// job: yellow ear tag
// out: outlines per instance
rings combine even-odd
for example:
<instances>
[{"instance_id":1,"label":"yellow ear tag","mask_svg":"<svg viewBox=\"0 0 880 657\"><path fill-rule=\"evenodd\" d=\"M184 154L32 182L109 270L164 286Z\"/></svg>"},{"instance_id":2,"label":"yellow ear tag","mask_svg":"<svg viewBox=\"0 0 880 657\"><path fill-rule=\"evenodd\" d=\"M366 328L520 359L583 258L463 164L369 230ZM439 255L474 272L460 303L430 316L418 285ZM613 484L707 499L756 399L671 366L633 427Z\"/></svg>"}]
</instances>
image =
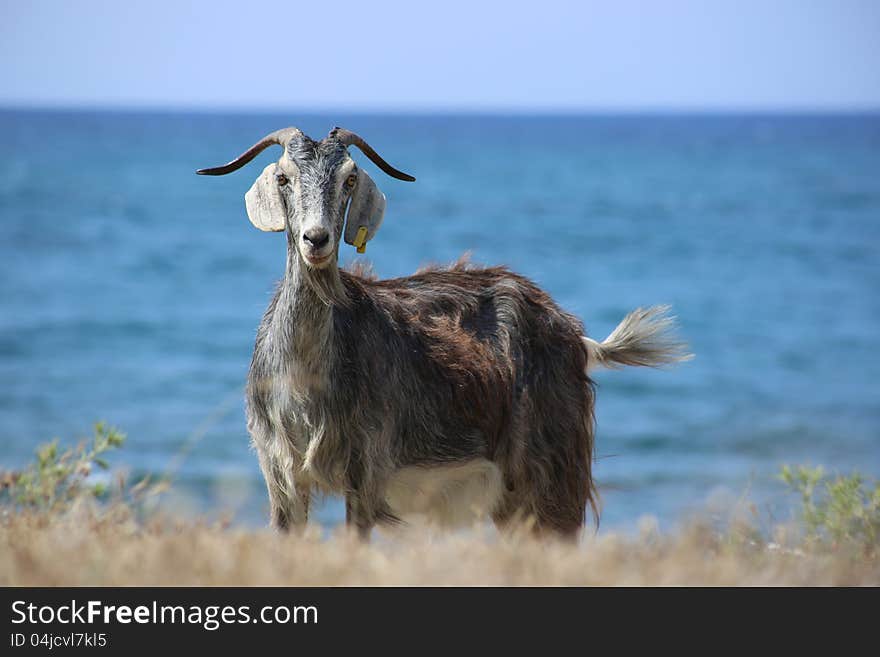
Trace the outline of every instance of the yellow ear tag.
<instances>
[{"instance_id":1,"label":"yellow ear tag","mask_svg":"<svg viewBox=\"0 0 880 657\"><path fill-rule=\"evenodd\" d=\"M359 226L356 236L352 244L356 247L358 253L365 253L366 243L367 228L364 226Z\"/></svg>"}]
</instances>

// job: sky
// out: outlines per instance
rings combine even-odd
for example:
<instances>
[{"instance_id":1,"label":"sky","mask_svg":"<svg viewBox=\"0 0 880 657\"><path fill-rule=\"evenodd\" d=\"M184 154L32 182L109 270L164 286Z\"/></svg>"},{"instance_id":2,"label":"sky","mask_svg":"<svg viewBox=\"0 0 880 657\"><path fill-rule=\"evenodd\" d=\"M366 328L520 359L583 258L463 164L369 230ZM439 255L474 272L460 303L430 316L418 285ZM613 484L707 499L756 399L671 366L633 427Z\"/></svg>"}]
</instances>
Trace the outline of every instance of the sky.
<instances>
[{"instance_id":1,"label":"sky","mask_svg":"<svg viewBox=\"0 0 880 657\"><path fill-rule=\"evenodd\" d=\"M263 110L433 111L880 110L880 0L509 0L361 1L233 0L192 1L0 0L0 106L129 107Z\"/></svg>"}]
</instances>

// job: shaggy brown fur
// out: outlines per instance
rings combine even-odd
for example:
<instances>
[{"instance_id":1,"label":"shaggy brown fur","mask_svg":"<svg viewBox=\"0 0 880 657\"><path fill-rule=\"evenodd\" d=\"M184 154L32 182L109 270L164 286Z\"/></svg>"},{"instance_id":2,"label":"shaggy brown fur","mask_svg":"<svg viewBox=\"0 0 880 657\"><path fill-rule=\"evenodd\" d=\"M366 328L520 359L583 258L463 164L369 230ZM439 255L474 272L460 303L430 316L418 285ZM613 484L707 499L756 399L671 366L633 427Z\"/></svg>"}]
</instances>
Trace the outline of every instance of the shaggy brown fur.
<instances>
[{"instance_id":1,"label":"shaggy brown fur","mask_svg":"<svg viewBox=\"0 0 880 657\"><path fill-rule=\"evenodd\" d=\"M586 505L596 510L596 492L591 473L594 397L580 320L560 310L549 296L529 280L502 267L479 268L460 261L448 268L430 268L408 278L375 281L342 275L352 302L351 319L371 341L384 342L376 354L407 354L400 364L410 388L400 402L407 432L401 439L398 464L424 464L482 456L498 464L504 476L505 494L493 517L502 524L516 516L533 518L539 526L570 534L582 526ZM389 373L367 353L352 353L352 374L368 371L381 378ZM395 393L379 389L375 396L387 398Z\"/></svg>"}]
</instances>

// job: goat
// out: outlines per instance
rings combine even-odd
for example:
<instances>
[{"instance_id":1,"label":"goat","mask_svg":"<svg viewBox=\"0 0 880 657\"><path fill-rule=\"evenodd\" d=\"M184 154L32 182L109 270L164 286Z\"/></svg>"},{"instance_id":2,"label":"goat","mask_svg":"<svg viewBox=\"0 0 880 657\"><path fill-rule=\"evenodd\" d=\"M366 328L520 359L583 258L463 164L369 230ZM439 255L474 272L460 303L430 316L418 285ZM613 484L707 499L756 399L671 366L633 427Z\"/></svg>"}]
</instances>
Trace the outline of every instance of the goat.
<instances>
[{"instance_id":1,"label":"goat","mask_svg":"<svg viewBox=\"0 0 880 657\"><path fill-rule=\"evenodd\" d=\"M671 323L664 306L631 312L604 343L585 337L583 325L530 280L503 267L480 268L461 262L447 268L431 267L404 278L380 280L338 267L340 239L362 250L381 225L386 200L369 175L352 160L347 147L356 146L385 173L400 180L416 180L390 166L360 136L338 127L316 142L294 127L269 134L229 164L196 173L221 176L241 168L270 145L283 146L282 158L266 167L245 196L248 218L259 230L287 232L286 270L258 328L246 389L247 426L267 485L272 526L282 531L307 522L310 496L316 490L345 496L346 522L367 537L376 523L393 523L418 512L450 525L489 515L500 529L527 518L537 532L574 536L584 525L587 506L597 515L597 493L592 474L594 431L594 386L587 372L594 366L638 365L657 366L686 359L685 349L668 334Z\"/></svg>"}]
</instances>

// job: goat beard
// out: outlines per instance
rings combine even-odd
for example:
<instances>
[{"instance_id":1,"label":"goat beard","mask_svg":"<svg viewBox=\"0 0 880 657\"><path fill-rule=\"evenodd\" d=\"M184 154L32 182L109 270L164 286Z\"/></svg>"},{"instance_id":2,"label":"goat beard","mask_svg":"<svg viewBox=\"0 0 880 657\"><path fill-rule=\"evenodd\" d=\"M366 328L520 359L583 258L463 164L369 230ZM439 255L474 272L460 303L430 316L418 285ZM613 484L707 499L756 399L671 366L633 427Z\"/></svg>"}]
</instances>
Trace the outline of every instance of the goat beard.
<instances>
[{"instance_id":1,"label":"goat beard","mask_svg":"<svg viewBox=\"0 0 880 657\"><path fill-rule=\"evenodd\" d=\"M306 282L324 304L331 306L335 305L342 306L348 306L349 298L342 281L337 263L332 261L328 266L318 269L304 266Z\"/></svg>"}]
</instances>

